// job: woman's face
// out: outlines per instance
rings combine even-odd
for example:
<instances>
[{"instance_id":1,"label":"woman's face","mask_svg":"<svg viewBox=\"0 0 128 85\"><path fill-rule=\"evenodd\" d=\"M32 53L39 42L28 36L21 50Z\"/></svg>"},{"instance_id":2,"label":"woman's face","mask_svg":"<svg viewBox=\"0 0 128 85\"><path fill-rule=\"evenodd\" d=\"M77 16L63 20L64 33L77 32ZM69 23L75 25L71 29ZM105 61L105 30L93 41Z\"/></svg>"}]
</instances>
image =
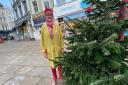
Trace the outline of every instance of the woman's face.
<instances>
[{"instance_id":1,"label":"woman's face","mask_svg":"<svg viewBox=\"0 0 128 85\"><path fill-rule=\"evenodd\" d=\"M51 11L47 11L47 13L45 15L47 21L49 21L49 22L53 20L53 15Z\"/></svg>"}]
</instances>

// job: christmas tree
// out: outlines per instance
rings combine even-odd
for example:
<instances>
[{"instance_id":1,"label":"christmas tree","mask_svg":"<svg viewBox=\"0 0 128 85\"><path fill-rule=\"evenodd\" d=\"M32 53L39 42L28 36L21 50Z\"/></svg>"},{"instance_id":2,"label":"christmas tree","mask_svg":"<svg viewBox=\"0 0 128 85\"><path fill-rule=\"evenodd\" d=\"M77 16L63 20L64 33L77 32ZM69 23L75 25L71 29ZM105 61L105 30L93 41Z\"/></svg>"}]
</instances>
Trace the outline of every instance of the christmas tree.
<instances>
[{"instance_id":1,"label":"christmas tree","mask_svg":"<svg viewBox=\"0 0 128 85\"><path fill-rule=\"evenodd\" d=\"M73 29L69 29L70 33L70 37L66 38L69 42L68 51L64 52L64 56L63 54L59 59L59 63L57 60L56 63L58 66L62 66L63 74L66 85L128 85L128 65L126 61L124 60L127 58L127 54L126 50L118 41L118 33L122 32L125 30L123 28L126 23L124 20L120 20L117 18L118 16L115 12L119 10L119 6L120 0L108 0L104 1L98 0L86 0L85 2L89 4L91 3L93 5L86 9L86 11L88 18L87 20L81 20L77 19L71 21L75 23L75 25Z\"/></svg>"}]
</instances>

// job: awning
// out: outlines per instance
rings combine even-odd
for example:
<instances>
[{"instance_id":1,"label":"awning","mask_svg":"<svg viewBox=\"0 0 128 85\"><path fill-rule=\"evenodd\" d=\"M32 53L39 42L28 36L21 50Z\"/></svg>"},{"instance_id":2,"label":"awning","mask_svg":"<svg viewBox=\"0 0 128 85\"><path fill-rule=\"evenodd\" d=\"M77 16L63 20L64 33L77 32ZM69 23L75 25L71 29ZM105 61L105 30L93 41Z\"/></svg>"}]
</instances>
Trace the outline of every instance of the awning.
<instances>
[{"instance_id":1,"label":"awning","mask_svg":"<svg viewBox=\"0 0 128 85\"><path fill-rule=\"evenodd\" d=\"M65 16L64 15L64 20L74 19L77 18L86 16L85 12L83 11L73 14Z\"/></svg>"},{"instance_id":2,"label":"awning","mask_svg":"<svg viewBox=\"0 0 128 85\"><path fill-rule=\"evenodd\" d=\"M43 25L41 24L45 22L45 17L44 16L40 16L40 17L33 19L34 26L38 26Z\"/></svg>"},{"instance_id":3,"label":"awning","mask_svg":"<svg viewBox=\"0 0 128 85\"><path fill-rule=\"evenodd\" d=\"M22 24L30 19L30 16L28 14L15 21L15 27L13 28L17 28L21 26L22 26Z\"/></svg>"},{"instance_id":4,"label":"awning","mask_svg":"<svg viewBox=\"0 0 128 85\"><path fill-rule=\"evenodd\" d=\"M34 27L41 27L42 23L34 25Z\"/></svg>"},{"instance_id":5,"label":"awning","mask_svg":"<svg viewBox=\"0 0 128 85\"><path fill-rule=\"evenodd\" d=\"M45 16L43 11L38 13L34 15L33 14L33 19L34 27L40 27L42 24L43 23L45 22Z\"/></svg>"}]
</instances>

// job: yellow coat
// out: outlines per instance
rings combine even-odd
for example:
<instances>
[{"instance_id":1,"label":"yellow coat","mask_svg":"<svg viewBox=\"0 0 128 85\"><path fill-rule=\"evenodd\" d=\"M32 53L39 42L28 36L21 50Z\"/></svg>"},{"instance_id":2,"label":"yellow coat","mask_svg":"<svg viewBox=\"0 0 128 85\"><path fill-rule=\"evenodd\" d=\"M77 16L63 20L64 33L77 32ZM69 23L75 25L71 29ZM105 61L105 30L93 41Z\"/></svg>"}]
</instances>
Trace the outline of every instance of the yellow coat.
<instances>
[{"instance_id":1,"label":"yellow coat","mask_svg":"<svg viewBox=\"0 0 128 85\"><path fill-rule=\"evenodd\" d=\"M50 66L54 68L55 66L53 60L55 60L55 58L59 56L62 48L64 48L64 43L62 35L62 32L60 27L59 24L55 23L53 27L53 38L51 38L49 33L48 28L46 24L47 23L44 23L41 28L41 34L40 41L41 51L44 52L45 52L46 48L47 49L48 57L48 61Z\"/></svg>"}]
</instances>

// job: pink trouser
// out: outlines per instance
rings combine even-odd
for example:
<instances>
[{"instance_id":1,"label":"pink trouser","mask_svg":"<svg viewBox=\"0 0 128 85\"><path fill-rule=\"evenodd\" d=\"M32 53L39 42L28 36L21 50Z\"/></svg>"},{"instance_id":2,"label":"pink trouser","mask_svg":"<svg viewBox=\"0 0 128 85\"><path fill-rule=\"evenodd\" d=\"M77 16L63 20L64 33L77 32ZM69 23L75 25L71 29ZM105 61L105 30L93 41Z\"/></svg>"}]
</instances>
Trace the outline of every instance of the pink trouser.
<instances>
[{"instance_id":1,"label":"pink trouser","mask_svg":"<svg viewBox=\"0 0 128 85\"><path fill-rule=\"evenodd\" d=\"M57 79L57 73L56 68L53 68L51 67L52 72L54 80L56 81ZM59 77L62 81L62 68L60 67L57 68L58 70Z\"/></svg>"}]
</instances>

